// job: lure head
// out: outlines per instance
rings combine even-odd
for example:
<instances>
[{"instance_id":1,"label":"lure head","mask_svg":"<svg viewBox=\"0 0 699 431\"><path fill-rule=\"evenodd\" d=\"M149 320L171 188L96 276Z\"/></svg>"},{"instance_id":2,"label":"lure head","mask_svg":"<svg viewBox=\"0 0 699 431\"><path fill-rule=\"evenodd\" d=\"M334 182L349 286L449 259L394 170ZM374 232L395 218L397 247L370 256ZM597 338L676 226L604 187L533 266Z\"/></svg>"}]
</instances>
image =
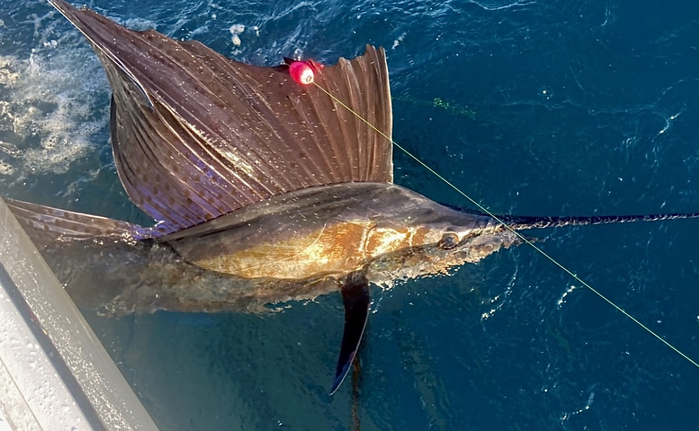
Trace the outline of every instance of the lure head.
<instances>
[{"instance_id":1,"label":"lure head","mask_svg":"<svg viewBox=\"0 0 699 431\"><path fill-rule=\"evenodd\" d=\"M298 83L304 85L310 84L314 82L314 72L311 66L307 62L297 61L293 61L289 66L289 73L293 80Z\"/></svg>"}]
</instances>

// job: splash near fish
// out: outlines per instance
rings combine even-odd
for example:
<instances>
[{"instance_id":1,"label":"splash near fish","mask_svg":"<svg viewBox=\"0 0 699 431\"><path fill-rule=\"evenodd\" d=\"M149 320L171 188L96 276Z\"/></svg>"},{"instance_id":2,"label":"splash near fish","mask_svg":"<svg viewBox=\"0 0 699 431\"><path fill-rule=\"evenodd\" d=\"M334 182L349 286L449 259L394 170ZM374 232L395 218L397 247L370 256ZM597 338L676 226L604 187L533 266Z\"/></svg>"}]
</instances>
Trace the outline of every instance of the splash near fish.
<instances>
[{"instance_id":1,"label":"splash near fish","mask_svg":"<svg viewBox=\"0 0 699 431\"><path fill-rule=\"evenodd\" d=\"M157 222L150 228L102 217L62 210L31 203L8 200L13 212L47 257L77 303L111 316L162 310L208 312L225 311L261 312L267 305L340 291L345 309L345 327L331 392L335 392L344 380L359 349L370 310L370 285L391 286L398 280L448 273L451 268L476 262L493 253L527 240L516 231L535 228L699 217L699 213L631 216L559 217L521 217L457 211L393 183L391 96L385 50L367 45L364 55L326 67L312 61L288 61L277 67L258 67L230 60L195 41L177 41L152 30L131 31L89 9L77 9L62 0L50 1L86 37L104 66L111 88L111 139L117 173L131 201Z\"/></svg>"}]
</instances>

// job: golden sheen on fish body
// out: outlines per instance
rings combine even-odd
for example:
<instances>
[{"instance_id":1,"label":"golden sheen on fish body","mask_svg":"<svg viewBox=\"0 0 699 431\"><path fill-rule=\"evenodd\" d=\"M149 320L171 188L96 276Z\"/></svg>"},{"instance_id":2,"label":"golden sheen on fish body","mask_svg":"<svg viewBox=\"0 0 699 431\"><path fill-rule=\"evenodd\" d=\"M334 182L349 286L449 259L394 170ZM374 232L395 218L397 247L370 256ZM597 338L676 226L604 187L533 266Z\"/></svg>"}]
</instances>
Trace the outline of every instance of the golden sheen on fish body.
<instances>
[{"instance_id":1,"label":"golden sheen on fish body","mask_svg":"<svg viewBox=\"0 0 699 431\"><path fill-rule=\"evenodd\" d=\"M232 274L247 278L256 278L301 279L313 277L322 274L342 274L360 269L375 255L407 246L407 236L413 237L414 232L400 232L392 230L376 230L367 221L333 223L325 225L318 231L309 232L308 236L293 236L281 241L259 243L247 249L225 256L219 255L194 261L197 265L210 270ZM374 243L377 239L385 243L380 245Z\"/></svg>"},{"instance_id":2,"label":"golden sheen on fish body","mask_svg":"<svg viewBox=\"0 0 699 431\"><path fill-rule=\"evenodd\" d=\"M150 227L8 199L9 206L62 280L75 302L111 316L159 310L211 312L218 311L260 311L265 305L296 299L307 299L340 290L345 308L345 327L330 393L337 391L358 351L370 309L369 283L390 286L396 281L448 272L463 263L474 263L496 251L522 242L513 230L574 225L694 218L699 214L572 217L497 216L451 209L393 182L391 100L385 50L368 45L362 56L326 67L311 60L290 61L275 67L252 66L228 59L196 41L177 41L152 30L141 32L126 29L92 10L75 8L62 0L50 0L52 5L80 30L102 61L112 90L111 141L117 172L128 197L157 223ZM245 26L232 26L233 43L238 45Z\"/></svg>"}]
</instances>

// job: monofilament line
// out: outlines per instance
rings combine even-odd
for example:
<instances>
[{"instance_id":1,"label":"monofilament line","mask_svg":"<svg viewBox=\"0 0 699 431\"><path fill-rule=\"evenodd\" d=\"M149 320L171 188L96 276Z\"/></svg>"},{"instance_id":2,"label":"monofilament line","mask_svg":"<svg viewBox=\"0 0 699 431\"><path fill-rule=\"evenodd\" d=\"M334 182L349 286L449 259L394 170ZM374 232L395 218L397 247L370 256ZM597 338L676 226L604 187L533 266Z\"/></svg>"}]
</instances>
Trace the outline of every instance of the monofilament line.
<instances>
[{"instance_id":1,"label":"monofilament line","mask_svg":"<svg viewBox=\"0 0 699 431\"><path fill-rule=\"evenodd\" d=\"M390 142L397 148L403 152L474 205L480 210L491 217L551 262L573 278L576 281L587 288L614 308L643 329L693 365L699 369L699 364L626 311L609 299L562 264L542 250L524 236L500 219L486 208L459 188L437 172L428 165L392 139L344 103L315 82L313 84L327 95L334 101L359 119Z\"/></svg>"}]
</instances>

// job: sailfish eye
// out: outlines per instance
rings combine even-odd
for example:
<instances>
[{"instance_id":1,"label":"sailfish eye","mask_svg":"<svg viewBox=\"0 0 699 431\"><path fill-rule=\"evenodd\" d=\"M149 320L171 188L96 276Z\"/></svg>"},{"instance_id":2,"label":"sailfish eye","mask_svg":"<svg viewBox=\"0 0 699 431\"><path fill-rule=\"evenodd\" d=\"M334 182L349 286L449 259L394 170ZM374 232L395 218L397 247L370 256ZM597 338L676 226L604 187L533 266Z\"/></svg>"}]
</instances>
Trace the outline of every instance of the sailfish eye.
<instances>
[{"instance_id":1,"label":"sailfish eye","mask_svg":"<svg viewBox=\"0 0 699 431\"><path fill-rule=\"evenodd\" d=\"M455 233L451 232L447 232L443 234L441 239L438 243L438 247L439 247L445 250L450 250L457 246L459 241L458 237Z\"/></svg>"}]
</instances>

